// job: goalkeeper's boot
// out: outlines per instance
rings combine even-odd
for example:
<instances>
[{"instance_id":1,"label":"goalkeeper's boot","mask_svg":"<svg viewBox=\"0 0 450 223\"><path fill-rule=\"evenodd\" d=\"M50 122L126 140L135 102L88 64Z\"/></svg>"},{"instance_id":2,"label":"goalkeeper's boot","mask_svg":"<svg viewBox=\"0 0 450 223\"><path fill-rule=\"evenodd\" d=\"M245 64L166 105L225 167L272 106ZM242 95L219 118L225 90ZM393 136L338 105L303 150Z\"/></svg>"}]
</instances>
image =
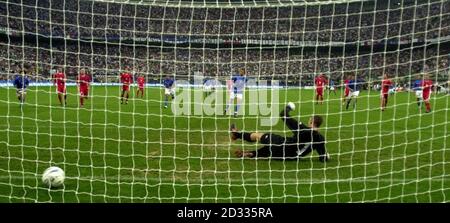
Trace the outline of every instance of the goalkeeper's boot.
<instances>
[{"instance_id":1,"label":"goalkeeper's boot","mask_svg":"<svg viewBox=\"0 0 450 223\"><path fill-rule=\"evenodd\" d=\"M235 124L233 122L230 126L231 136L231 140L235 141L236 140L238 139L237 134L238 129L237 129Z\"/></svg>"},{"instance_id":2,"label":"goalkeeper's boot","mask_svg":"<svg viewBox=\"0 0 450 223\"><path fill-rule=\"evenodd\" d=\"M292 110L290 106L286 105L285 108L285 112L288 113Z\"/></svg>"},{"instance_id":3,"label":"goalkeeper's boot","mask_svg":"<svg viewBox=\"0 0 450 223\"><path fill-rule=\"evenodd\" d=\"M236 150L234 154L235 154L236 157L241 158L253 158L255 156L254 153L250 152L246 152L242 150L238 149L239 150Z\"/></svg>"},{"instance_id":4,"label":"goalkeeper's boot","mask_svg":"<svg viewBox=\"0 0 450 223\"><path fill-rule=\"evenodd\" d=\"M234 152L235 156L239 158L243 157L243 153L244 154L242 150L239 149Z\"/></svg>"}]
</instances>

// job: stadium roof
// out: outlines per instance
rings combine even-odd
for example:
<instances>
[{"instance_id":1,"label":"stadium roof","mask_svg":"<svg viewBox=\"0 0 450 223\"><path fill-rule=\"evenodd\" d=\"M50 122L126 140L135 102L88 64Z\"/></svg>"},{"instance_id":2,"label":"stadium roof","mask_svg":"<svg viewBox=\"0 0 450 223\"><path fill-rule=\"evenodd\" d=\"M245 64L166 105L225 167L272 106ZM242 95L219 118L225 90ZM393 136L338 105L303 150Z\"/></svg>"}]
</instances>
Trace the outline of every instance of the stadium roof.
<instances>
[{"instance_id":1,"label":"stadium roof","mask_svg":"<svg viewBox=\"0 0 450 223\"><path fill-rule=\"evenodd\" d=\"M342 4L364 2L364 5L367 6L375 4L380 5L414 5L422 2L427 3L438 1L445 1L443 0L92 0L94 1L123 3L136 4L140 5L140 4L160 6L179 7L181 6L186 7L199 7L222 8L249 7L266 7L270 6L274 7L312 5Z\"/></svg>"},{"instance_id":2,"label":"stadium roof","mask_svg":"<svg viewBox=\"0 0 450 223\"><path fill-rule=\"evenodd\" d=\"M121 3L142 4L156 5L171 6L179 6L202 7L259 7L276 6L299 5L307 5L330 4L350 3L355 2L374 2L374 0L96 0L94 1L115 2ZM392 0L389 2L404 1L409 1L407 0ZM384 1L386 0L379 0L376 2Z\"/></svg>"}]
</instances>

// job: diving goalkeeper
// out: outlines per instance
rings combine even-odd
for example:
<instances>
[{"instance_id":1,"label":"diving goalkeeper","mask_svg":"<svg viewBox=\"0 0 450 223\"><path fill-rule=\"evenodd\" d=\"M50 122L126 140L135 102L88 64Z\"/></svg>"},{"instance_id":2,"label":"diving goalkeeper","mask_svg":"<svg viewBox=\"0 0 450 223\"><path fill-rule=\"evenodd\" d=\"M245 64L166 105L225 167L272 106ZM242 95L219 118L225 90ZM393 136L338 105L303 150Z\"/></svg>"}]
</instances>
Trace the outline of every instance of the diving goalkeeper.
<instances>
[{"instance_id":1,"label":"diving goalkeeper","mask_svg":"<svg viewBox=\"0 0 450 223\"><path fill-rule=\"evenodd\" d=\"M232 140L242 139L248 142L259 142L265 146L255 151L244 151L239 149L235 153L236 157L258 158L265 157L269 157L273 159L281 159L285 160L292 159L297 159L306 156L314 150L319 154L319 161L323 162L328 161L330 157L326 151L325 144L325 139L319 132L319 128L323 121L322 116L315 115L311 117L307 126L289 116L289 113L293 108L288 106L279 114L286 125L294 134L290 137L285 137L271 133L245 132L239 132L233 123L230 128Z\"/></svg>"}]
</instances>

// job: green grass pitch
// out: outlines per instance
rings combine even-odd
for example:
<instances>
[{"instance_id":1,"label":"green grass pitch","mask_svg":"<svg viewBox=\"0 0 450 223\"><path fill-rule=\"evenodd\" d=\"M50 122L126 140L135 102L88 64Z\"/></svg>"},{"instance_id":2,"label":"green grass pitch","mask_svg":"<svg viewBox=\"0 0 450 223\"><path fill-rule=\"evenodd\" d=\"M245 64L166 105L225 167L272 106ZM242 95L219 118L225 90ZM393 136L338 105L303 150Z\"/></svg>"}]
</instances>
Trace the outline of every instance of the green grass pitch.
<instances>
[{"instance_id":1,"label":"green grass pitch","mask_svg":"<svg viewBox=\"0 0 450 223\"><path fill-rule=\"evenodd\" d=\"M330 95L322 106L313 104L313 90L280 89L280 109L286 101L296 102L297 109L291 114L305 122L312 113L324 115L325 121L321 130L327 141L327 148L332 160L326 164L318 162L316 154L299 161L249 160L237 159L232 155L236 148L254 149L259 147L239 141L230 142L228 131L229 124L233 122L240 128L249 131L273 131L282 134L290 134L281 121L273 127L264 127L258 124L258 116L247 116L235 118L230 116L182 116L174 117L170 109L163 109L161 103L163 91L158 88L147 88L145 99L135 99L133 92L129 105L121 105L119 101L119 87L94 86L90 91L92 95L83 109L78 109L76 88L69 86L68 107L60 107L53 87L33 87L29 89L27 101L22 114L13 88L0 88L0 202L449 202L450 196L450 96L433 93L431 101L434 112L427 114L419 112L413 93L398 93L390 97L388 108L384 113L379 110L379 93L366 91L361 92L356 110L345 111L338 95ZM65 169L66 177L64 188L50 190L41 184L40 174L52 164Z\"/></svg>"}]
</instances>

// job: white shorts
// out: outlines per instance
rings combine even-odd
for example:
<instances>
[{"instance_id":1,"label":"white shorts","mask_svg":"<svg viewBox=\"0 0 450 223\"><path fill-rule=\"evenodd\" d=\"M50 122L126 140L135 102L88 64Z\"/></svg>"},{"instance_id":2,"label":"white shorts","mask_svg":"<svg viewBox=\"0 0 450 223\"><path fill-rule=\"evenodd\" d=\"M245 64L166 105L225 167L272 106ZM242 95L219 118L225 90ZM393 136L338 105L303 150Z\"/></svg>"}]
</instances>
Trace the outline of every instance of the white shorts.
<instances>
[{"instance_id":1,"label":"white shorts","mask_svg":"<svg viewBox=\"0 0 450 223\"><path fill-rule=\"evenodd\" d=\"M204 86L203 90L206 92L208 92L212 91L212 86Z\"/></svg>"},{"instance_id":2,"label":"white shorts","mask_svg":"<svg viewBox=\"0 0 450 223\"><path fill-rule=\"evenodd\" d=\"M165 88L165 95L174 95L175 93L175 89L173 88Z\"/></svg>"},{"instance_id":3,"label":"white shorts","mask_svg":"<svg viewBox=\"0 0 450 223\"><path fill-rule=\"evenodd\" d=\"M354 91L352 92L351 90L347 98L356 97L358 97L360 92L361 91Z\"/></svg>"},{"instance_id":4,"label":"white shorts","mask_svg":"<svg viewBox=\"0 0 450 223\"><path fill-rule=\"evenodd\" d=\"M17 89L16 92L17 97L18 96L25 95L26 93L26 89Z\"/></svg>"},{"instance_id":5,"label":"white shorts","mask_svg":"<svg viewBox=\"0 0 450 223\"><path fill-rule=\"evenodd\" d=\"M421 90L419 91L415 91L416 98L421 99L423 98L423 91Z\"/></svg>"},{"instance_id":6,"label":"white shorts","mask_svg":"<svg viewBox=\"0 0 450 223\"><path fill-rule=\"evenodd\" d=\"M236 98L242 100L243 96L243 94L241 93L237 93L231 92L230 95L230 99L235 99Z\"/></svg>"},{"instance_id":7,"label":"white shorts","mask_svg":"<svg viewBox=\"0 0 450 223\"><path fill-rule=\"evenodd\" d=\"M334 87L330 87L330 90L333 91L336 89Z\"/></svg>"}]
</instances>

